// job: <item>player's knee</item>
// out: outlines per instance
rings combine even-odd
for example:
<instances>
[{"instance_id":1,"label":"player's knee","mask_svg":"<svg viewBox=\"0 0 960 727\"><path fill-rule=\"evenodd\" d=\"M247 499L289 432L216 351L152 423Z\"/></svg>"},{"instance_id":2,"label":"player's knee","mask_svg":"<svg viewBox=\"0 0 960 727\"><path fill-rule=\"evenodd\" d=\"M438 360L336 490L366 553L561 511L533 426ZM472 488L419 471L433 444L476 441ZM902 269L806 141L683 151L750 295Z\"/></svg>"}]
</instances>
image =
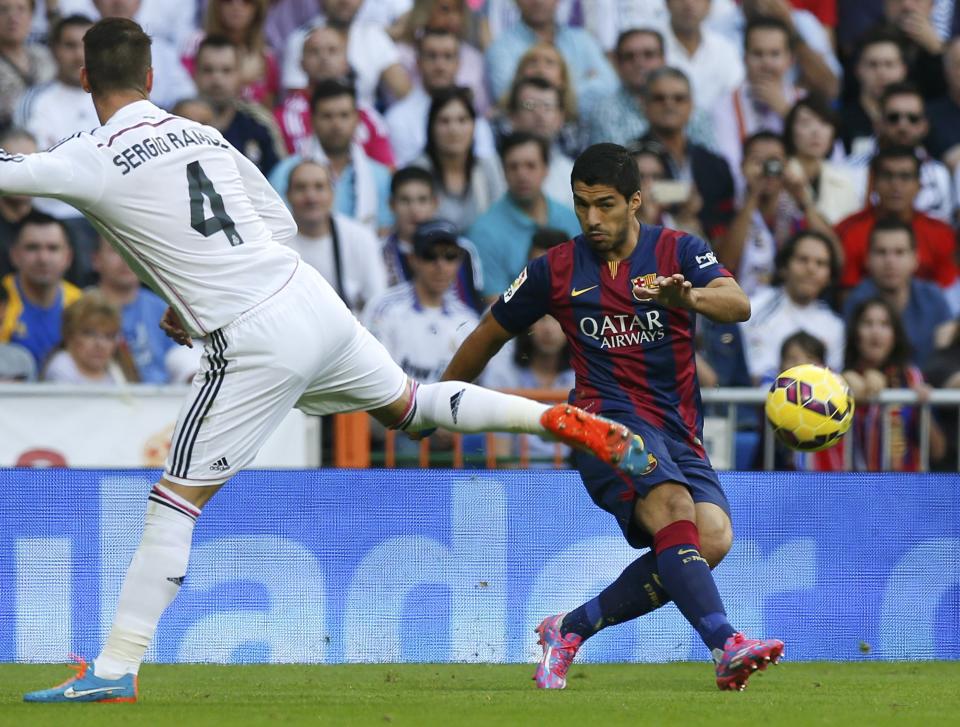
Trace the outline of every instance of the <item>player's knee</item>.
<instances>
[{"instance_id":1,"label":"player's knee","mask_svg":"<svg viewBox=\"0 0 960 727\"><path fill-rule=\"evenodd\" d=\"M638 519L651 533L655 533L674 522L685 520L696 521L695 507L689 491L682 485L671 483L666 483L653 489L648 496L642 500L638 500L635 513Z\"/></svg>"},{"instance_id":2,"label":"player's knee","mask_svg":"<svg viewBox=\"0 0 960 727\"><path fill-rule=\"evenodd\" d=\"M729 523L725 525L720 527L712 526L705 528L699 528L701 554L712 568L716 568L732 547L733 539L733 533Z\"/></svg>"}]
</instances>

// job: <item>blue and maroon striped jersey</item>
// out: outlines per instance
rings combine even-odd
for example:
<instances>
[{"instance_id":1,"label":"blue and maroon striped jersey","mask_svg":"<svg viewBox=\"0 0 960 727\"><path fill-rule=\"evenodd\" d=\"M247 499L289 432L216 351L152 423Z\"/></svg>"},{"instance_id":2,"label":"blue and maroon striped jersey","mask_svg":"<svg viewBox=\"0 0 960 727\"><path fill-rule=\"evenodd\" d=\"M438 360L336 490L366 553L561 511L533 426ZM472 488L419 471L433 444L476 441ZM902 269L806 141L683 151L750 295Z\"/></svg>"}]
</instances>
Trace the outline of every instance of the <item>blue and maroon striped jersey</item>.
<instances>
[{"instance_id":1,"label":"blue and maroon striped jersey","mask_svg":"<svg viewBox=\"0 0 960 727\"><path fill-rule=\"evenodd\" d=\"M687 442L702 456L702 409L696 372L694 339L695 313L635 299L632 288L638 277L651 283L655 277L680 273L696 287L704 287L714 279L731 275L721 266L707 243L688 234L657 226L642 226L637 248L627 259L611 265L596 255L583 234L550 250L545 256L531 261L517 279L492 307L492 315L508 332L519 333L547 313L558 319L570 344L576 386L568 400L589 411L618 418L634 416L674 438Z\"/></svg>"}]
</instances>

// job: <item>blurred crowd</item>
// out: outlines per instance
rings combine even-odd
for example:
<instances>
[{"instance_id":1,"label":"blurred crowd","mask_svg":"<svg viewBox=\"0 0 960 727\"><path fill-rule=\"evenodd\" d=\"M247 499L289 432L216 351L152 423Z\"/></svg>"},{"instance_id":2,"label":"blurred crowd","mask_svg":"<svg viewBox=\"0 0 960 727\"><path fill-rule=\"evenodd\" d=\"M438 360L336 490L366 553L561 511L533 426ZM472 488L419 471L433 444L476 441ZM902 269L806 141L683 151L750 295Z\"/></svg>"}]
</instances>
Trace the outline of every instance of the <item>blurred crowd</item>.
<instances>
[{"instance_id":1,"label":"blurred crowd","mask_svg":"<svg viewBox=\"0 0 960 727\"><path fill-rule=\"evenodd\" d=\"M589 144L609 140L629 147L642 177L642 223L674 227L705 238L752 299L752 318L742 326L701 322L698 363L702 387L761 385L790 363L817 362L843 372L860 403L851 441L857 469L877 469L885 455L894 469L917 469L917 407L878 408L868 402L884 388L960 387L960 290L956 234L960 220L960 5L954 0L0 0L0 147L11 153L34 153L100 123L80 83L84 32L101 16L129 16L151 33L155 81L150 98L159 106L215 128L258 166L288 203L300 231L292 245L319 270L411 376L434 381L484 310L518 275L528 259L579 233L569 181L574 158ZM183 382L199 367L198 351L176 347L157 328L165 307L76 210L60 201L0 196L0 380L119 384ZM485 383L508 388L569 389L573 379L556 322L545 320L494 359ZM956 467L956 410L931 427L931 458ZM783 454L781 466L834 468L841 451L800 462ZM893 452L879 452L882 427Z\"/></svg>"}]
</instances>

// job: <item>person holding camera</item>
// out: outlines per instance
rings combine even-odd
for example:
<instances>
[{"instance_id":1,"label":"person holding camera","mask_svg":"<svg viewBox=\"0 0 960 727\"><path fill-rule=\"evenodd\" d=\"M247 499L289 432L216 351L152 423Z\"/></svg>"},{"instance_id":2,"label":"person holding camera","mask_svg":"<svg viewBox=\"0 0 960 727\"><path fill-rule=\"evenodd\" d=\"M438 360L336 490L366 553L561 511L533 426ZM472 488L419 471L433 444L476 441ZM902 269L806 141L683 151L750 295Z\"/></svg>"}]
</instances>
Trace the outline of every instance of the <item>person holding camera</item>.
<instances>
[{"instance_id":1,"label":"person holding camera","mask_svg":"<svg viewBox=\"0 0 960 727\"><path fill-rule=\"evenodd\" d=\"M777 250L796 232L806 229L821 233L830 240L838 257L843 253L829 224L816 208L810 185L801 165L795 161L787 162L786 150L781 136L763 130L749 136L744 143L741 167L745 182L743 200L725 237L716 240L714 245L717 256L728 269L733 271L742 288L751 296L761 286L770 284L774 275Z\"/></svg>"},{"instance_id":2,"label":"person holding camera","mask_svg":"<svg viewBox=\"0 0 960 727\"><path fill-rule=\"evenodd\" d=\"M698 217L703 205L702 198L690 182L673 179L670 169L669 157L663 146L654 141L638 142L628 150L638 166L641 184L641 203L638 218L642 224L658 225L683 231L698 237L705 237Z\"/></svg>"}]
</instances>

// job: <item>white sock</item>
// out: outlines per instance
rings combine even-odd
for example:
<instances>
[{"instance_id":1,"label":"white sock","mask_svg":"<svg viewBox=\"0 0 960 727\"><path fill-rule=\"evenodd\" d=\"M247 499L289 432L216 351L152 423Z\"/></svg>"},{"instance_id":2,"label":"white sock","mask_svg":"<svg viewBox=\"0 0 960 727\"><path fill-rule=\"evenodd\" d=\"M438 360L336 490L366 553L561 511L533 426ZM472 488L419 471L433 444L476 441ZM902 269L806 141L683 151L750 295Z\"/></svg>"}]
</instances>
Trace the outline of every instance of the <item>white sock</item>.
<instances>
[{"instance_id":1,"label":"white sock","mask_svg":"<svg viewBox=\"0 0 960 727\"><path fill-rule=\"evenodd\" d=\"M429 384L414 384L411 407L395 428L411 432L438 427L457 432L470 433L493 431L502 432L544 434L545 430L539 421L541 416L548 406L522 397L505 394L464 382L451 381Z\"/></svg>"},{"instance_id":2,"label":"white sock","mask_svg":"<svg viewBox=\"0 0 960 727\"><path fill-rule=\"evenodd\" d=\"M161 485L156 484L149 495L142 539L125 577L111 631L94 667L96 676L110 679L137 672L144 654L152 639L161 615L178 593L187 569L194 525L199 513L198 508Z\"/></svg>"}]
</instances>

